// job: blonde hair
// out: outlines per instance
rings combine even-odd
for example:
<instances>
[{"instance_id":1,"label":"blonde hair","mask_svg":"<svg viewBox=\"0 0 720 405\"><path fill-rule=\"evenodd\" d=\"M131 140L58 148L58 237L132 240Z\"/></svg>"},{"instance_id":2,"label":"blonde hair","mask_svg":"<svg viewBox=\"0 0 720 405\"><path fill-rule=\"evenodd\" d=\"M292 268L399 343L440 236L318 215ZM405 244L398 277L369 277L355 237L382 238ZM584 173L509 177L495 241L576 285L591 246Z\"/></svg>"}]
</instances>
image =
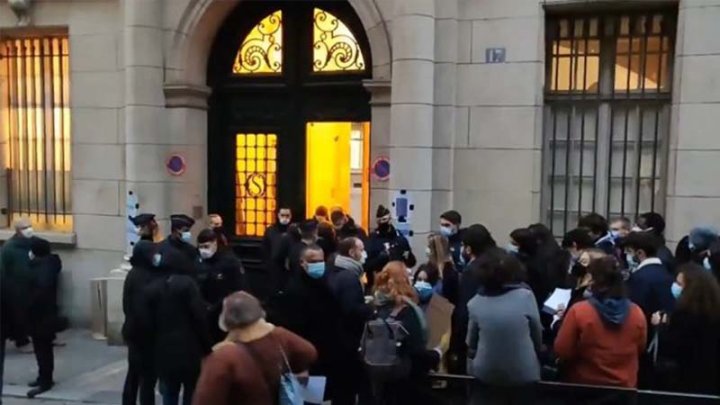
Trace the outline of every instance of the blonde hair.
<instances>
[{"instance_id":1,"label":"blonde hair","mask_svg":"<svg viewBox=\"0 0 720 405\"><path fill-rule=\"evenodd\" d=\"M451 256L450 251L449 241L445 236L438 234L431 234L428 238L428 244L430 251L429 262L439 270L440 277L442 280L442 275L445 263L449 261Z\"/></svg>"}]
</instances>

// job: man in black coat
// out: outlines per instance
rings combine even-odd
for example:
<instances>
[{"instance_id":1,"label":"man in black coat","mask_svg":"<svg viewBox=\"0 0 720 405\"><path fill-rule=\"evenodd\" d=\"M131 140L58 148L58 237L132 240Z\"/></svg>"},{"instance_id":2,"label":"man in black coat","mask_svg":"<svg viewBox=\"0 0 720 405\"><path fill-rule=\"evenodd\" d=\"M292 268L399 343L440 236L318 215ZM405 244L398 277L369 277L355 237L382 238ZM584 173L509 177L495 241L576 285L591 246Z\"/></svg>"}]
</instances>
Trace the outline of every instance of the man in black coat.
<instances>
[{"instance_id":1,"label":"man in black coat","mask_svg":"<svg viewBox=\"0 0 720 405\"><path fill-rule=\"evenodd\" d=\"M408 241L392 224L392 217L390 211L381 204L376 212L377 228L370 236L366 244L366 248L368 257L365 266L368 282L368 288L372 288L375 274L381 271L388 262L393 261L403 261L408 268L414 267L417 262Z\"/></svg>"},{"instance_id":2,"label":"man in black coat","mask_svg":"<svg viewBox=\"0 0 720 405\"><path fill-rule=\"evenodd\" d=\"M328 272L328 282L341 314L339 321L339 351L337 359L336 391L333 397L333 404L355 404L355 397L359 394L362 401L368 394L367 381L362 364L357 354L365 324L374 314L373 308L364 301L364 288L361 281L363 274L363 264L367 255L362 240L353 236L340 241L338 245L338 254Z\"/></svg>"},{"instance_id":3,"label":"man in black coat","mask_svg":"<svg viewBox=\"0 0 720 405\"><path fill-rule=\"evenodd\" d=\"M337 208L332 211L330 218L335 230L336 238L339 241L348 238L353 237L361 239L363 241L367 240L368 236L366 231L361 226L357 225L354 219L348 215L341 208Z\"/></svg>"},{"instance_id":4,"label":"man in black coat","mask_svg":"<svg viewBox=\"0 0 720 405\"><path fill-rule=\"evenodd\" d=\"M132 223L136 228L136 233L140 236L140 240L146 240L144 241L154 242L159 232L159 227L155 219L155 215L148 213L143 213L131 218Z\"/></svg>"},{"instance_id":5,"label":"man in black coat","mask_svg":"<svg viewBox=\"0 0 720 405\"><path fill-rule=\"evenodd\" d=\"M463 229L461 228L462 222L462 217L460 213L454 210L443 213L440 217L440 233L448 239L451 254L455 269L459 272L463 272L465 264L462 258L461 249L462 243Z\"/></svg>"},{"instance_id":6,"label":"man in black coat","mask_svg":"<svg viewBox=\"0 0 720 405\"><path fill-rule=\"evenodd\" d=\"M270 320L274 323L284 327L311 342L318 352L318 359L309 370L311 375L327 376L328 382L327 394L334 392L334 379L339 371L334 369L339 350L338 331L338 324L340 320L340 313L334 297L327 283L326 265L322 248L317 245L311 244L303 247L299 254L299 261L300 271L292 275L283 291L272 300L271 307Z\"/></svg>"},{"instance_id":7,"label":"man in black coat","mask_svg":"<svg viewBox=\"0 0 720 405\"><path fill-rule=\"evenodd\" d=\"M51 389L54 384L53 379L54 364L53 343L58 323L58 314L57 295L58 281L62 266L60 259L57 255L51 253L50 243L46 240L35 237L31 239L30 262L31 284L29 292L29 305L28 309L30 333L38 366L38 378L29 385L34 388L27 393L28 398L32 398Z\"/></svg>"},{"instance_id":8,"label":"man in black coat","mask_svg":"<svg viewBox=\"0 0 720 405\"><path fill-rule=\"evenodd\" d=\"M209 332L214 343L223 340L226 334L218 326L219 317L222 311L223 301L226 297L235 292L246 290L243 265L233 252L222 244L221 236L211 229L206 229L199 234L197 239L199 252L202 259L204 279L201 285L201 292L205 301L208 305L208 314Z\"/></svg>"},{"instance_id":9,"label":"man in black coat","mask_svg":"<svg viewBox=\"0 0 720 405\"><path fill-rule=\"evenodd\" d=\"M178 214L180 215L171 215L171 233L166 239L159 243L158 250L159 256L163 261L158 265L174 273L180 273L190 275L197 278L201 278L201 269L200 265L201 261L197 250L192 244L192 236L191 229L195 222L194 220L186 215Z\"/></svg>"},{"instance_id":10,"label":"man in black coat","mask_svg":"<svg viewBox=\"0 0 720 405\"><path fill-rule=\"evenodd\" d=\"M154 405L156 380L151 337L149 333L150 326L142 323L142 308L145 288L163 275L158 268L153 265L153 258L156 254L157 246L152 242L145 240L140 240L134 247L130 262L132 268L126 277L123 288L123 311L126 318L122 328L122 335L128 347L128 370L123 390L122 405L136 405L139 391L141 405Z\"/></svg>"},{"instance_id":11,"label":"man in black coat","mask_svg":"<svg viewBox=\"0 0 720 405\"><path fill-rule=\"evenodd\" d=\"M210 353L212 345L208 331L206 306L195 279L186 273L186 269L179 267L166 267L161 265L163 276L153 281L143 292L144 302L142 306L141 321L143 325L148 325L148 337L152 339L156 371L159 381L164 404L177 404L181 389L183 392L183 405L190 405L199 374L203 357ZM165 263L164 256L154 262Z\"/></svg>"},{"instance_id":12,"label":"man in black coat","mask_svg":"<svg viewBox=\"0 0 720 405\"><path fill-rule=\"evenodd\" d=\"M277 213L277 222L267 227L262 241L264 258L268 264L273 261L271 260L279 251L283 235L287 233L292 221L292 212L290 208L284 207L280 207Z\"/></svg>"}]
</instances>

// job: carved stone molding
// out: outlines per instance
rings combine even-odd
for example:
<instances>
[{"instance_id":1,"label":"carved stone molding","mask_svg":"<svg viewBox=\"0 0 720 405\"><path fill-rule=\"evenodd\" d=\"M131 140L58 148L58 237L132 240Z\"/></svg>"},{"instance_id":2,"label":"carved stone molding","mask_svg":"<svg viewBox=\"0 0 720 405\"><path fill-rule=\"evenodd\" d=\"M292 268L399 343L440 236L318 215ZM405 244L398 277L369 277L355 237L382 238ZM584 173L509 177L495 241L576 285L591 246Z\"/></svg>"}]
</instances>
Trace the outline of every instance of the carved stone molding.
<instances>
[{"instance_id":1,"label":"carved stone molding","mask_svg":"<svg viewBox=\"0 0 720 405\"><path fill-rule=\"evenodd\" d=\"M206 110L208 109L208 105L207 100L211 93L211 89L207 86L184 83L166 83L164 86L164 91L166 102L166 108L186 108Z\"/></svg>"},{"instance_id":2,"label":"carved stone molding","mask_svg":"<svg viewBox=\"0 0 720 405\"><path fill-rule=\"evenodd\" d=\"M363 82L364 87L371 93L371 99L370 104L373 106L390 106L391 102L391 85L390 81L386 80L376 80L371 79L365 80Z\"/></svg>"}]
</instances>

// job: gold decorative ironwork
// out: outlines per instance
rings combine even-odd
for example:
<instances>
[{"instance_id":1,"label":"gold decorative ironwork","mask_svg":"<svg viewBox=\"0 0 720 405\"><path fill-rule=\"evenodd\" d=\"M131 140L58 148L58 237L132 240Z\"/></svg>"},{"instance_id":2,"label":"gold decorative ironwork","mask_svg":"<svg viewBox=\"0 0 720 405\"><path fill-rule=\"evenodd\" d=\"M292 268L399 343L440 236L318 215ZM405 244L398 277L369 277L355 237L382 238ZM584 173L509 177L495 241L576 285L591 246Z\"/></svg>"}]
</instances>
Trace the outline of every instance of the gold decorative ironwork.
<instances>
[{"instance_id":1,"label":"gold decorative ironwork","mask_svg":"<svg viewBox=\"0 0 720 405\"><path fill-rule=\"evenodd\" d=\"M258 74L278 74L282 73L283 61L283 30L282 11L279 10L267 16L257 24L245 38L236 56L233 66L233 73L241 75Z\"/></svg>"},{"instance_id":2,"label":"gold decorative ironwork","mask_svg":"<svg viewBox=\"0 0 720 405\"><path fill-rule=\"evenodd\" d=\"M347 25L334 15L322 9L314 8L313 42L313 72L365 71L365 60L359 43Z\"/></svg>"}]
</instances>

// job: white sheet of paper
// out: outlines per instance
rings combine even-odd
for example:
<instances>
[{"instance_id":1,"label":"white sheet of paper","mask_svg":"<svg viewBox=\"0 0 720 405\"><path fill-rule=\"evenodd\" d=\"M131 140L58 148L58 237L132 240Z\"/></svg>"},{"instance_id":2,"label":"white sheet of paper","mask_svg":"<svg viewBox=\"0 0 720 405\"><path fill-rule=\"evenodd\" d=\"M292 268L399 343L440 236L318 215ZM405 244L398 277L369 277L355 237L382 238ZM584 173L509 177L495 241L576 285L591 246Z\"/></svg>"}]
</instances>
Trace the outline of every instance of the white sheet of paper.
<instances>
[{"instance_id":1,"label":"white sheet of paper","mask_svg":"<svg viewBox=\"0 0 720 405\"><path fill-rule=\"evenodd\" d=\"M553 314L557 313L557 308L562 304L566 309L571 297L572 289L564 289L556 288L549 298L545 301L543 310L548 313Z\"/></svg>"},{"instance_id":2,"label":"white sheet of paper","mask_svg":"<svg viewBox=\"0 0 720 405\"><path fill-rule=\"evenodd\" d=\"M308 403L315 404L323 404L326 384L326 377L318 376L310 376L308 379L307 385L302 385L302 393L304 401Z\"/></svg>"}]
</instances>

